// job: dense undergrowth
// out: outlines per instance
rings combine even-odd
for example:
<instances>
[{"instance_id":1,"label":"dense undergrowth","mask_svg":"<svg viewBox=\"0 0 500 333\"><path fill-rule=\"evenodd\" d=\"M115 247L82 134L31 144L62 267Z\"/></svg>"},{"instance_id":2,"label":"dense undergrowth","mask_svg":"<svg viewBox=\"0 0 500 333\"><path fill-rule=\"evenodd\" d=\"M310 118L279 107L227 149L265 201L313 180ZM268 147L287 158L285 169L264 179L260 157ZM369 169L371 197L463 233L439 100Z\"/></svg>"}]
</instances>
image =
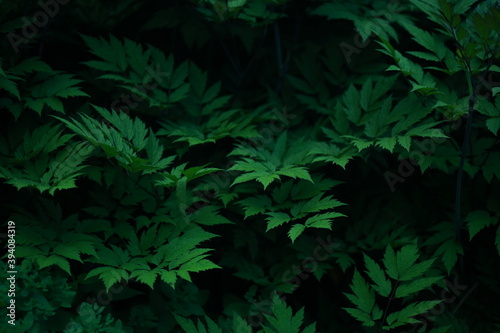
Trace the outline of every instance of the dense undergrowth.
<instances>
[{"instance_id":1,"label":"dense undergrowth","mask_svg":"<svg viewBox=\"0 0 500 333\"><path fill-rule=\"evenodd\" d=\"M5 274L0 302L8 314L2 318L1 332L266 332L500 332L500 264L500 154L498 136L500 125L500 4L490 0L312 1L287 0L169 1L16 1L0 0L0 106L2 110L0 149L2 240L6 253L0 264Z\"/></svg>"}]
</instances>

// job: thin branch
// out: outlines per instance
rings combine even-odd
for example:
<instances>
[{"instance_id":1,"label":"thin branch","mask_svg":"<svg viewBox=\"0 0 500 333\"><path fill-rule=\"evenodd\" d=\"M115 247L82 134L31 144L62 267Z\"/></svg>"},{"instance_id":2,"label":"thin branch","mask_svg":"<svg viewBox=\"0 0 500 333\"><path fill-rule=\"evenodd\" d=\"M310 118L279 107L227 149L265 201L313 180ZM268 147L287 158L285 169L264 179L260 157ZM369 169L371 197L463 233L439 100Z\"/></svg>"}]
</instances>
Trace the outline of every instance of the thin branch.
<instances>
[{"instance_id":1,"label":"thin branch","mask_svg":"<svg viewBox=\"0 0 500 333\"><path fill-rule=\"evenodd\" d=\"M397 281L393 288L389 297L389 300L384 310L384 314L381 323L382 326L388 315L388 313L389 307L393 299L394 299L394 295L397 288L399 284L399 281ZM380 329L379 330L380 332Z\"/></svg>"},{"instance_id":2,"label":"thin branch","mask_svg":"<svg viewBox=\"0 0 500 333\"><path fill-rule=\"evenodd\" d=\"M479 84L489 72L490 68L494 64L494 59L490 57L489 63L479 79L472 86L471 77L472 73L468 71L467 75L469 86L473 87L472 92L469 97L469 104L468 115L465 132L462 144L460 160L456 183L454 216L455 232L456 239L462 244L462 240L461 229L462 225L461 212L461 197L464 167L467 149L469 145L469 139L471 135L472 124L473 120L474 108L476 101L476 93L479 88ZM463 265L463 260L461 260L461 265Z\"/></svg>"},{"instance_id":3,"label":"thin branch","mask_svg":"<svg viewBox=\"0 0 500 333\"><path fill-rule=\"evenodd\" d=\"M275 88L276 93L279 89L280 84L283 73L283 59L282 50L281 37L278 23L276 20L273 24L273 28L275 45L277 62L278 72L278 76L275 87Z\"/></svg>"}]
</instances>

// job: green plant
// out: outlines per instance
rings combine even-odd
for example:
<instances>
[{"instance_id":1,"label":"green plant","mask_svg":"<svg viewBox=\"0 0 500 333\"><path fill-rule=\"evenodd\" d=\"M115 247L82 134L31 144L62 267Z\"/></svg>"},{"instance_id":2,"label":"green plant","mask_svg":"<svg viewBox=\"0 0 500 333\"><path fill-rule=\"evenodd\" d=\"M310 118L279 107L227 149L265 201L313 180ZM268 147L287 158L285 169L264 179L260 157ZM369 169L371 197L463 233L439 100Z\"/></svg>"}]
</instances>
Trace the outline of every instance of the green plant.
<instances>
[{"instance_id":1,"label":"green plant","mask_svg":"<svg viewBox=\"0 0 500 333\"><path fill-rule=\"evenodd\" d=\"M406 300L411 300L415 294L429 288L441 280L441 276L427 276L434 259L430 259L417 263L419 256L417 247L413 244L404 246L397 253L389 245L386 249L383 260L384 269L366 254L364 260L367 274L374 283L369 284L356 269L351 286L353 294L346 294L350 301L355 304L357 308L345 308L346 311L366 326L370 327L376 324L384 330L390 330L408 324L419 323L413 317L424 313L436 306L441 300L422 301L404 304ZM389 313L388 310L392 302L398 298L404 303L399 307L401 310ZM387 306L384 310L376 304L376 294L386 298Z\"/></svg>"},{"instance_id":2,"label":"green plant","mask_svg":"<svg viewBox=\"0 0 500 333\"><path fill-rule=\"evenodd\" d=\"M85 0L63 7L63 0L0 2L0 80L2 119L0 123L0 171L1 211L8 231L6 260L20 288L16 292L16 327L3 320L0 331L53 332L178 332L443 332L496 331L500 272L497 263L500 252L498 138L500 123L498 75L500 6L493 0L403 0L396 2L357 0L348 4L333 0L259 0L136 2L107 3ZM10 304L12 297L4 294L2 304Z\"/></svg>"}]
</instances>

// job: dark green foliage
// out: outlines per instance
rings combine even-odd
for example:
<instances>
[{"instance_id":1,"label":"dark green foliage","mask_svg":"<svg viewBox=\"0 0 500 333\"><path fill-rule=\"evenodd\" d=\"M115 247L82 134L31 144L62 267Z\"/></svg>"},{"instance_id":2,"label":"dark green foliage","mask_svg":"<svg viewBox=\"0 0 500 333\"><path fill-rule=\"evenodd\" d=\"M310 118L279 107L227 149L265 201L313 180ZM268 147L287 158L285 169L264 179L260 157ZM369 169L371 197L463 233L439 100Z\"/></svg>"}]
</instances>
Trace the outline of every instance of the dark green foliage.
<instances>
[{"instance_id":1,"label":"dark green foliage","mask_svg":"<svg viewBox=\"0 0 500 333\"><path fill-rule=\"evenodd\" d=\"M0 184L2 221L6 253L0 264L6 275L0 304L5 310L15 298L15 327L4 314L0 332L176 332L201 333L432 332L494 332L499 330L500 182L499 130L500 126L500 4L492 0L316 1L283 0L97 1L0 1L0 109Z\"/></svg>"}]
</instances>

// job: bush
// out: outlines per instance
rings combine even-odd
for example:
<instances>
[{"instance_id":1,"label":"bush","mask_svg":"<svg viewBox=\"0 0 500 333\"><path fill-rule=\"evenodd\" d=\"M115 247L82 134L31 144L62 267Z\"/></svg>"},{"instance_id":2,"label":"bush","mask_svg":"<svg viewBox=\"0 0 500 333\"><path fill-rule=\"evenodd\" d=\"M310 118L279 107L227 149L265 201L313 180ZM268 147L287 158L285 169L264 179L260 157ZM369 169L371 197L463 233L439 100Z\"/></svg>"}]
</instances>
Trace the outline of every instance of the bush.
<instances>
[{"instance_id":1,"label":"bush","mask_svg":"<svg viewBox=\"0 0 500 333\"><path fill-rule=\"evenodd\" d=\"M358 1L347 3L335 0L123 1L119 2L43 0L16 2L0 1L3 37L0 55L0 105L3 110L0 139L0 175L6 253L1 264L6 276L2 305L8 312L1 324L5 332L287 332L493 332L498 329L500 226L500 158L498 139L500 125L499 62L500 5L493 1L464 0Z\"/></svg>"}]
</instances>

